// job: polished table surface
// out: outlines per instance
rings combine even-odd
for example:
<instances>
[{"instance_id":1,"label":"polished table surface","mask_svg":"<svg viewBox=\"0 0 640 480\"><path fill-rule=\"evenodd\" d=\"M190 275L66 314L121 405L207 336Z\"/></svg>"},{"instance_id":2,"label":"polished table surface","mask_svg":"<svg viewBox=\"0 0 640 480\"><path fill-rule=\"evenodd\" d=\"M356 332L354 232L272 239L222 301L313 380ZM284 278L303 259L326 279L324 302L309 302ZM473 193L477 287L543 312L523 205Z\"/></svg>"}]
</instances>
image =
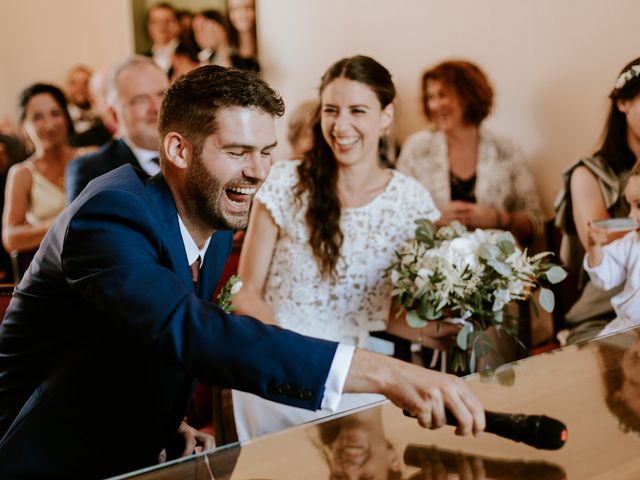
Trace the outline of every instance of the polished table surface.
<instances>
[{"instance_id":1,"label":"polished table surface","mask_svg":"<svg viewBox=\"0 0 640 480\"><path fill-rule=\"evenodd\" d=\"M353 413L298 427L248 442L233 445L121 477L139 479L360 479L532 479L640 479L640 328L549 352L506 365L494 371L468 376L466 380L488 410L513 413L542 414L561 420L568 426L568 439L563 448L554 451L541 450L487 433L478 436L458 437L448 425L438 430L424 430L389 402L383 402Z\"/></svg>"}]
</instances>

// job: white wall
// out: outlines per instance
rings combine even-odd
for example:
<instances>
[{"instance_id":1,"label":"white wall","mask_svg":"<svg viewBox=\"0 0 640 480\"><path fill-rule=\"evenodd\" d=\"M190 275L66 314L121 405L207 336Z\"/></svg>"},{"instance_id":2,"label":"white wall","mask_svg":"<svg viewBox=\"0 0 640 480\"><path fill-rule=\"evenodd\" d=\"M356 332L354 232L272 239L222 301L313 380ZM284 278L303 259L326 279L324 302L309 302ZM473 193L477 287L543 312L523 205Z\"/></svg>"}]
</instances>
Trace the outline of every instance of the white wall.
<instances>
[{"instance_id":1,"label":"white wall","mask_svg":"<svg viewBox=\"0 0 640 480\"><path fill-rule=\"evenodd\" d=\"M590 153L597 144L606 111L606 97L621 66L640 54L640 2L634 0L385 0L257 0L261 58L266 78L282 93L290 110L300 101L315 96L321 73L340 57L361 53L373 56L392 71L399 93L398 135L400 140L424 125L419 103L419 76L427 66L451 56L467 58L483 66L495 85L497 94L495 111L487 125L520 141L527 154L548 213L560 184L559 176L563 168L579 156ZM29 83L38 80L61 83L70 66L82 62L98 69L112 64L133 51L130 0L2 0L0 7L0 114L14 116L17 93ZM280 122L280 144L286 144L284 122ZM280 156L286 156L288 147L279 148Z\"/></svg>"},{"instance_id":2,"label":"white wall","mask_svg":"<svg viewBox=\"0 0 640 480\"><path fill-rule=\"evenodd\" d=\"M43 81L63 84L68 71L72 66L81 63L96 69L109 67L133 51L133 40L131 24L131 8L128 0L0 0L0 118L8 116L14 121L18 95L23 88L36 81Z\"/></svg>"},{"instance_id":3,"label":"white wall","mask_svg":"<svg viewBox=\"0 0 640 480\"><path fill-rule=\"evenodd\" d=\"M548 214L560 185L560 173L566 165L581 156L592 152L598 141L607 106L606 97L620 69L630 60L640 55L640 3L636 0L517 0L313 0L262 0L259 13L260 47L266 78L281 91L290 109L306 98L313 97L323 71L333 62L344 56L362 54L373 56L392 72L399 94L398 136L400 140L424 125L419 98L419 80L425 68L447 57L463 57L478 63L492 79L497 93L494 113L487 121L490 128L519 140L527 154Z\"/></svg>"}]
</instances>

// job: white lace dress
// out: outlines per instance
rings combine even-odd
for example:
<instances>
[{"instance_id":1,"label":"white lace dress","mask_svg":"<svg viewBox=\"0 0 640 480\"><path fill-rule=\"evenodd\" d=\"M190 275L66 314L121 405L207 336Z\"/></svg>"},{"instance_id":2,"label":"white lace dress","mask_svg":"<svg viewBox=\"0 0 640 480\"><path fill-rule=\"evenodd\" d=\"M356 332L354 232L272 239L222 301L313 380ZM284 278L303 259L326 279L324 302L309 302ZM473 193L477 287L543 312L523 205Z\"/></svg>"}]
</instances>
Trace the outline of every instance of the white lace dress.
<instances>
[{"instance_id":1,"label":"white lace dress","mask_svg":"<svg viewBox=\"0 0 640 480\"><path fill-rule=\"evenodd\" d=\"M303 334L366 348L369 332L385 329L390 308L392 287L386 270L395 259L395 251L403 242L412 238L415 231L415 220L422 218L437 220L440 214L427 190L411 177L396 171L382 193L362 207L342 209L340 224L344 237L340 258L337 265L337 280L334 284L322 278L309 243L309 233L304 217L309 203L305 196L299 204L295 199L294 188L298 181L297 168L299 162L289 161L275 164L268 178L256 196L256 200L265 205L280 229L263 294L265 301L270 305L279 324L283 327ZM325 416L328 412L315 412L281 405L250 394L234 391L233 399L237 430L240 440L260 435ZM379 395L344 395L339 408L341 412L383 398Z\"/></svg>"}]
</instances>

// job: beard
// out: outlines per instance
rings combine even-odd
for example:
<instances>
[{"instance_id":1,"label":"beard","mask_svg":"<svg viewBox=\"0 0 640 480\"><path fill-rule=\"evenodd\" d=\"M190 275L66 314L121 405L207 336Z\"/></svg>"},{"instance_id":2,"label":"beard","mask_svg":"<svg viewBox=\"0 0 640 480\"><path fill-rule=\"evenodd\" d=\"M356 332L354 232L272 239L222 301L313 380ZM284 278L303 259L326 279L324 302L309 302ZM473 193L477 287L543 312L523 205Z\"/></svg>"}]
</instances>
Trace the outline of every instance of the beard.
<instances>
[{"instance_id":1,"label":"beard","mask_svg":"<svg viewBox=\"0 0 640 480\"><path fill-rule=\"evenodd\" d=\"M234 183L233 181L224 184L207 170L199 153L193 160L187 175L186 183L187 191L195 208L194 213L207 225L216 230L241 230L247 227L249 215L249 209L245 212L224 212L223 203L225 201L227 185Z\"/></svg>"}]
</instances>

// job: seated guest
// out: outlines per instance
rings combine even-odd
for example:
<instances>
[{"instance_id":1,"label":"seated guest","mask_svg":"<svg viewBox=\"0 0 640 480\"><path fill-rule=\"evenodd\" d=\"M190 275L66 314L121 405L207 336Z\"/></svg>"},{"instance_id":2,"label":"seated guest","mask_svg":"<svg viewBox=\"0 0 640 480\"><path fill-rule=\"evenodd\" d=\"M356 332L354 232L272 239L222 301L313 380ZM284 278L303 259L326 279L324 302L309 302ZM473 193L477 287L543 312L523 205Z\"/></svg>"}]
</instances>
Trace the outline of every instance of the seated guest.
<instances>
[{"instance_id":1,"label":"seated guest","mask_svg":"<svg viewBox=\"0 0 640 480\"><path fill-rule=\"evenodd\" d=\"M276 163L262 189L257 193L239 263L239 271L243 286L236 298L237 311L303 334L358 346L375 348L369 332L382 330L412 340L421 339L427 345L445 347L459 328L449 324L434 325L432 321L423 333L408 326L404 317L392 309L392 284L386 269L395 261L395 250L414 235L416 219L438 220L440 214L427 191L413 178L381 166L379 155L379 138L393 120L395 88L388 70L370 57L357 56L337 61L322 77L320 89L320 112L313 127L313 147L301 160ZM321 417L322 413L284 407L247 393L233 391L233 401L238 435L241 440L271 432ZM380 399L346 395L338 408L342 411Z\"/></svg>"},{"instance_id":2,"label":"seated guest","mask_svg":"<svg viewBox=\"0 0 640 480\"><path fill-rule=\"evenodd\" d=\"M92 70L83 65L77 65L70 70L67 76L67 80L65 86L65 92L68 103L68 110L74 126L74 130L76 134L82 133L88 130L92 126L95 115L93 111L90 99L89 82L92 75Z\"/></svg>"},{"instance_id":3,"label":"seated guest","mask_svg":"<svg viewBox=\"0 0 640 480\"><path fill-rule=\"evenodd\" d=\"M70 79L81 76L72 83L77 84L82 82L82 86L72 86L70 80L67 90L67 96L75 99L76 104L69 106L70 115L74 121L75 133L69 142L74 146L100 146L112 138L115 129L111 129L111 121L107 119L104 110L104 101L103 84L104 72L94 72L88 79L84 76L90 70L86 69L76 70ZM77 103L79 97L83 99L81 104ZM75 121L76 117L83 120ZM79 115L78 111L84 112Z\"/></svg>"},{"instance_id":4,"label":"seated guest","mask_svg":"<svg viewBox=\"0 0 640 480\"><path fill-rule=\"evenodd\" d=\"M2 219L2 241L6 250L20 252L31 251L37 248L53 222L66 205L66 199L64 189L64 175L67 164L82 151L70 146L68 140L73 131L73 125L67 109L65 96L60 89L52 85L38 83L27 88L21 93L19 101L19 116L22 127L35 147L35 152L26 160L11 167L8 174L5 193L5 201Z\"/></svg>"},{"instance_id":5,"label":"seated guest","mask_svg":"<svg viewBox=\"0 0 640 480\"><path fill-rule=\"evenodd\" d=\"M568 168L563 175L563 190L556 201L556 225L564 231L561 249L561 259L572 271L582 274L585 250L588 244L588 224L594 220L627 216L630 208L622 196L622 187L631 169L640 159L640 127L637 118L637 112L640 105L640 57L623 68L609 96L610 100L608 117L601 145L591 157L582 158ZM622 286L606 291L599 289L591 282L586 282L580 297L566 315L565 319L570 332L566 341L573 343L592 338L617 316L611 304L612 298L621 292ZM610 231L606 244L625 234ZM581 281L589 279L582 277Z\"/></svg>"},{"instance_id":6,"label":"seated guest","mask_svg":"<svg viewBox=\"0 0 640 480\"><path fill-rule=\"evenodd\" d=\"M287 138L291 146L291 159L296 159L301 160L304 156L313 146L313 126L319 113L320 103L316 100L309 100L298 105L290 115L288 122L288 131Z\"/></svg>"},{"instance_id":7,"label":"seated guest","mask_svg":"<svg viewBox=\"0 0 640 480\"><path fill-rule=\"evenodd\" d=\"M630 172L624 192L624 196L630 207L629 218L635 221L638 226L623 237L610 241L609 236L610 230L590 222L588 228L588 239L584 267L594 285L603 290L608 290L623 285L624 289L610 300L617 317L606 326L598 335L603 335L640 325L640 238L637 229L640 224L640 162Z\"/></svg>"},{"instance_id":8,"label":"seated guest","mask_svg":"<svg viewBox=\"0 0 640 480\"><path fill-rule=\"evenodd\" d=\"M182 422L195 377L207 383L239 388L285 404L306 408L333 410L343 392L380 393L415 416L423 427L437 428L445 424L445 406L458 418L458 434L482 432L485 422L481 403L462 380L339 343L305 337L241 315L230 315L210 301L231 247L231 230L245 228L254 194L270 171L270 152L276 146L275 119L283 114L283 101L267 84L250 73L207 65L182 77L167 91L160 114L161 174L145 181L128 164L94 181L56 221L33 260L34 265L15 292L0 328L0 478L104 478L152 465L161 457L185 456L213 446L213 439Z\"/></svg>"},{"instance_id":9,"label":"seated guest","mask_svg":"<svg viewBox=\"0 0 640 480\"><path fill-rule=\"evenodd\" d=\"M255 64L255 70L259 72L260 68L257 58L258 53L255 6L255 0L227 0L226 4L227 22L230 45L237 53L241 58L249 60Z\"/></svg>"},{"instance_id":10,"label":"seated guest","mask_svg":"<svg viewBox=\"0 0 640 480\"><path fill-rule=\"evenodd\" d=\"M171 70L170 81L173 82L179 77L200 66L200 63L196 52L187 48L181 43L176 49L174 53L173 61Z\"/></svg>"},{"instance_id":11,"label":"seated guest","mask_svg":"<svg viewBox=\"0 0 640 480\"><path fill-rule=\"evenodd\" d=\"M229 40L224 18L221 13L215 10L206 10L197 14L193 21L193 26L194 36L197 44L201 50L198 55L201 64L213 64L223 66L255 71L259 70L257 63L251 59L241 58L231 47Z\"/></svg>"},{"instance_id":12,"label":"seated guest","mask_svg":"<svg viewBox=\"0 0 640 480\"><path fill-rule=\"evenodd\" d=\"M456 220L471 228L497 228L511 231L520 242L527 243L541 226L542 212L540 203L530 171L519 149L510 141L494 134L481 125L490 112L493 102L493 89L484 73L475 65L466 61L446 61L426 71L422 82L423 106L427 119L434 124L434 128L414 133L405 140L397 164L398 169L415 177L429 190L442 214L441 225Z\"/></svg>"},{"instance_id":13,"label":"seated guest","mask_svg":"<svg viewBox=\"0 0 640 480\"><path fill-rule=\"evenodd\" d=\"M152 5L149 9L147 15L147 31L152 43L150 51L146 52L146 55L151 57L158 67L168 76L170 76L170 69L172 65L174 52L179 44L180 27L175 9L171 4L162 2Z\"/></svg>"},{"instance_id":14,"label":"seated guest","mask_svg":"<svg viewBox=\"0 0 640 480\"><path fill-rule=\"evenodd\" d=\"M169 84L167 78L152 60L141 56L135 56L125 60L111 70L106 82L107 102L117 125L119 139L109 142L99 150L90 154L76 159L69 165L66 180L67 195L69 202L73 201L91 180L120 166L128 163L141 170L150 176L159 173L157 119L163 94Z\"/></svg>"}]
</instances>

